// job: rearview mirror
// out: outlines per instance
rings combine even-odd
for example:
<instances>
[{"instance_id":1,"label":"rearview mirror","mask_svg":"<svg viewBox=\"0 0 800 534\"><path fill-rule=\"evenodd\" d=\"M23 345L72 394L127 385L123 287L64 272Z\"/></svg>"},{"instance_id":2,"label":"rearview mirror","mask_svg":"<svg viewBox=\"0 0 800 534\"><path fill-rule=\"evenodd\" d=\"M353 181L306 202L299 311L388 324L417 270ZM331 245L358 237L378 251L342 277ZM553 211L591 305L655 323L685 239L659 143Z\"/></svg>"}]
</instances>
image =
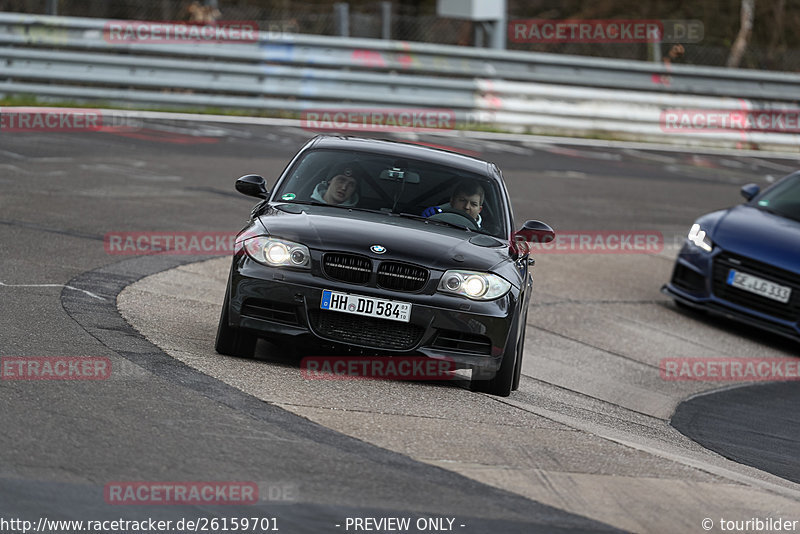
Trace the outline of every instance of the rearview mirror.
<instances>
[{"instance_id":1,"label":"rearview mirror","mask_svg":"<svg viewBox=\"0 0 800 534\"><path fill-rule=\"evenodd\" d=\"M407 171L399 168L383 169L379 174L379 178L385 180L390 180L414 184L420 183L420 177L418 173Z\"/></svg>"},{"instance_id":2,"label":"rearview mirror","mask_svg":"<svg viewBox=\"0 0 800 534\"><path fill-rule=\"evenodd\" d=\"M517 256L528 254L531 249L531 244L540 243L549 243L555 239L555 232L552 227L543 222L536 220L529 220L524 223L522 228L513 233L511 237L510 247L511 253Z\"/></svg>"},{"instance_id":3,"label":"rearview mirror","mask_svg":"<svg viewBox=\"0 0 800 534\"><path fill-rule=\"evenodd\" d=\"M755 197L760 191L760 187L757 184L752 183L745 185L741 188L740 192L743 197L748 201Z\"/></svg>"},{"instance_id":4,"label":"rearview mirror","mask_svg":"<svg viewBox=\"0 0 800 534\"><path fill-rule=\"evenodd\" d=\"M269 193L266 187L266 183L264 178L258 175L252 174L241 176L236 182L235 185L236 190L242 194L259 198L266 199Z\"/></svg>"}]
</instances>

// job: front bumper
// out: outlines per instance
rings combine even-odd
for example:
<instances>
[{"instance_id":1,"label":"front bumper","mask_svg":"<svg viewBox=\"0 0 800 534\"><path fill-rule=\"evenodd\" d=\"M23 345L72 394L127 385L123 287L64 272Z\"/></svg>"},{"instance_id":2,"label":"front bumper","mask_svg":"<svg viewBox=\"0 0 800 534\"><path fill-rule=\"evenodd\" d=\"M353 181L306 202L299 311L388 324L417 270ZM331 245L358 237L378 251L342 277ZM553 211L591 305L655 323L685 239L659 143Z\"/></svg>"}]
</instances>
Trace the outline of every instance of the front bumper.
<instances>
[{"instance_id":1,"label":"front bumper","mask_svg":"<svg viewBox=\"0 0 800 534\"><path fill-rule=\"evenodd\" d=\"M737 297L737 290L724 287L719 276L728 266L727 261L731 254L717 247L710 253L701 252L695 247L685 244L678 255L670 282L661 288L662 292L689 307L702 310L768 331L800 342L800 317L791 317L792 311L779 311L784 317L778 317L771 313L768 300L758 304L759 298L740 293ZM800 299L800 288L796 288L790 306L798 307L796 299ZM750 301L754 301L760 309L747 305L740 296L746 296ZM746 271L757 267L749 267L746 262L744 267L737 267ZM753 265L759 263L754 260L743 259Z\"/></svg>"},{"instance_id":2,"label":"front bumper","mask_svg":"<svg viewBox=\"0 0 800 534\"><path fill-rule=\"evenodd\" d=\"M366 355L396 355L419 356L450 360L458 367L495 371L499 368L507 344L516 342L509 338L514 322L519 318L518 291L514 286L506 296L492 301L481 302L439 293L431 294L401 292L339 282L311 272L267 267L242 254L234 258L230 280L230 326L247 329L270 341L310 350L355 353ZM412 303L411 317L408 323L368 317L320 309L322 293L325 289L359 295Z\"/></svg>"}]
</instances>

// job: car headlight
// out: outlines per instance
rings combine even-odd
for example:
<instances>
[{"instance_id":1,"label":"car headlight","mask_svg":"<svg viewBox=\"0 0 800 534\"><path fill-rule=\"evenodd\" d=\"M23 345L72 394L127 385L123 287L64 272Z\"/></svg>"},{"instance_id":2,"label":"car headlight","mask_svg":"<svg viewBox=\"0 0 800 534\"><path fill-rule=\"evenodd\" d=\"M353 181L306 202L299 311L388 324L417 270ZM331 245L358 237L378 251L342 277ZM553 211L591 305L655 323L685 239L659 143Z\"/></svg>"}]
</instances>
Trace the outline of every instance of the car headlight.
<instances>
[{"instance_id":1,"label":"car headlight","mask_svg":"<svg viewBox=\"0 0 800 534\"><path fill-rule=\"evenodd\" d=\"M707 252L711 252L713 249L713 243L704 230L702 230L699 224L695 223L691 227L687 237L691 243Z\"/></svg>"},{"instance_id":2,"label":"car headlight","mask_svg":"<svg viewBox=\"0 0 800 534\"><path fill-rule=\"evenodd\" d=\"M511 284L503 278L497 275L489 273L461 270L447 270L441 279L438 287L438 291L460 295L475 300L490 300L498 298L506 294L511 289Z\"/></svg>"},{"instance_id":3,"label":"car headlight","mask_svg":"<svg viewBox=\"0 0 800 534\"><path fill-rule=\"evenodd\" d=\"M248 255L257 262L274 267L291 267L308 269L310 266L310 256L309 249L304 245L281 239L265 236L255 236L244 241L244 247Z\"/></svg>"}]
</instances>

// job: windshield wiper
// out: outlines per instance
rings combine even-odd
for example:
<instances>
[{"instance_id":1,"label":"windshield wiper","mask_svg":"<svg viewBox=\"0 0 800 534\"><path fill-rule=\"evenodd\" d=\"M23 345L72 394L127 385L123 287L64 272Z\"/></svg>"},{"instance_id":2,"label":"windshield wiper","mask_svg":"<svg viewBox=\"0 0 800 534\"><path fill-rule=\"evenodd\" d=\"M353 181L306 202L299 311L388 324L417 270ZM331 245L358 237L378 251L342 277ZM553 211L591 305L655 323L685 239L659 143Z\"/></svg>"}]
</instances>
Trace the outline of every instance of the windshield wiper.
<instances>
[{"instance_id":1,"label":"windshield wiper","mask_svg":"<svg viewBox=\"0 0 800 534\"><path fill-rule=\"evenodd\" d=\"M315 201L290 201L292 202L281 201L290 204L296 204L316 206L320 206L337 208L357 211L380 214L385 212L365 208L361 208L354 206L345 206L332 204L328 204L323 202Z\"/></svg>"},{"instance_id":2,"label":"windshield wiper","mask_svg":"<svg viewBox=\"0 0 800 534\"><path fill-rule=\"evenodd\" d=\"M477 229L473 229L465 225L460 225L452 223L445 221L433 219L433 220L428 217L412 214L404 213L400 213L399 215L410 218L427 221L434 223L446 224L447 225L467 230L471 232L482 234L497 238L497 236L493 234L489 231L479 227Z\"/></svg>"},{"instance_id":3,"label":"windshield wiper","mask_svg":"<svg viewBox=\"0 0 800 534\"><path fill-rule=\"evenodd\" d=\"M492 235L480 229L473 229L465 225L460 225L446 221L439 220L433 219L419 215L412 214L406 213L398 213L399 216L428 222L436 224L441 224L468 231L469 232L474 232L488 235Z\"/></svg>"},{"instance_id":4,"label":"windshield wiper","mask_svg":"<svg viewBox=\"0 0 800 534\"><path fill-rule=\"evenodd\" d=\"M492 234L482 229L472 229L466 225L462 225L440 220L431 220L430 218L419 215L407 213L394 213L387 211L380 210L380 211L364 208L349 206L334 205L312 200L313 201L290 201L292 202L283 201L283 203L316 206L332 207L370 213L398 216L452 227L471 232L492 236Z\"/></svg>"}]
</instances>

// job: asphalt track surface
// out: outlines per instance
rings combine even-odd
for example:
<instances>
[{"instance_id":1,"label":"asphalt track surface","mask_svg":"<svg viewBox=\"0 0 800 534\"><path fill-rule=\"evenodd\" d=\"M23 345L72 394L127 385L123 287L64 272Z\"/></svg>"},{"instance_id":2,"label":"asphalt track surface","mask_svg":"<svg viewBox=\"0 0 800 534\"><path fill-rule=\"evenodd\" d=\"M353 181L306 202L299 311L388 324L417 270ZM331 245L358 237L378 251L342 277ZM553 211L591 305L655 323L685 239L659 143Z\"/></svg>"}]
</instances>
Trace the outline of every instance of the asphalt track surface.
<instances>
[{"instance_id":1,"label":"asphalt track surface","mask_svg":"<svg viewBox=\"0 0 800 534\"><path fill-rule=\"evenodd\" d=\"M798 388L796 382L782 382L773 384L734 389L697 396L681 404L672 419L672 424L682 432L704 446L736 461L747 464L780 476L800 484L800 442L800 419L793 408L798 400Z\"/></svg>"},{"instance_id":2,"label":"asphalt track surface","mask_svg":"<svg viewBox=\"0 0 800 534\"><path fill-rule=\"evenodd\" d=\"M372 384L390 389L361 392L413 404L403 393L420 393L420 404L447 413L446 422L429 413L427 430L445 451L433 459L393 441L400 432L415 432L403 421L368 434L345 413L335 421L309 404L301 411L297 399L265 402L250 384L199 370L151 341L157 333L146 317L171 317L178 332L167 332L204 350L208 309L170 308L184 303L151 300L138 329L156 332L147 338L127 324L117 311L117 297L127 286L156 273L191 280L193 260L182 256L126 257L107 254L102 237L109 231L238 231L252 205L251 200L232 191L235 176L258 171L272 183L309 132L288 126L235 126L153 120L136 132L22 133L3 138L0 146L0 280L4 315L0 325L0 356L107 356L115 368L106 382L1 381L0 516L49 519L180 518L189 516L278 516L282 532L337 532L346 517L454 517L462 532L611 531L674 531L676 526L702 531L697 517L683 524L678 496L659 507L636 494L656 479L694 496L721 488L720 496L749 501L760 516L778 513L799 519L796 462L799 438L794 384L746 387L694 398L677 410L698 441L727 457L778 475L777 478L713 454L663 428L680 400L720 384L660 384L651 377L658 355L796 356L796 345L716 319L683 315L657 292L670 270L669 248L659 257L542 257L538 258L523 389L504 402L473 394L456 385ZM497 162L503 169L515 202L516 218L545 220L558 229L659 230L668 238L683 235L696 215L739 202L738 186L751 181L765 182L794 170L796 160L731 155L695 155L672 151L575 146L548 141L505 141L431 137L417 140L460 148ZM103 486L114 481L256 480L262 486L297 490L287 499L243 507L112 506L103 501ZM495 471L462 462L452 469L445 458L469 440L468 431L458 444L437 434L437 426L485 425L487 419L526 432L550 432L550 443L519 441L507 461L515 466L520 455L551 462L531 465L541 476L533 489L529 481L498 480ZM198 286L215 277L221 260L197 264ZM324 392L324 397L360 405L373 401L368 397L353 401L353 391ZM607 482L622 477L635 491L625 494ZM147 293L130 303L129 314L148 306ZM221 294L193 297L192 303L220 301ZM709 496L709 508L732 511ZM255 361L261 372L276 363ZM625 443L626 453L606 445ZM652 441L634 444L634 434ZM497 444L480 442L490 452Z\"/></svg>"}]
</instances>

